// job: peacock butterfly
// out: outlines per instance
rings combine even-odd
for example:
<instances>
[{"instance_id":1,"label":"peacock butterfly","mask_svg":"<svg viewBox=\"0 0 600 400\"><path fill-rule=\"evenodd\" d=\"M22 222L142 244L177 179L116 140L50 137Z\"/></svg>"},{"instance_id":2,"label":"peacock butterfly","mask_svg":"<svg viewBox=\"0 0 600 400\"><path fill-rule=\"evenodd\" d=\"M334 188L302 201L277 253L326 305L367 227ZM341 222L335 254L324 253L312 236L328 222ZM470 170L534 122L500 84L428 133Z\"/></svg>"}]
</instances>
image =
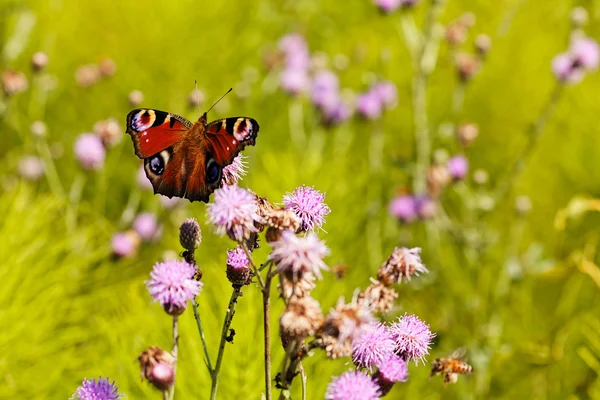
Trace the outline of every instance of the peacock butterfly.
<instances>
[{"instance_id":1,"label":"peacock butterfly","mask_svg":"<svg viewBox=\"0 0 600 400\"><path fill-rule=\"evenodd\" d=\"M144 170L154 189L154 194L158 193L171 197L182 197L190 200L208 202L210 194L221 185L222 169L232 163L234 158L248 145L254 145L260 127L254 119L246 117L233 117L221 119L208 123L206 111L194 124L181 116L153 109L137 109L130 112L127 117L127 132L131 135L136 155L144 161Z\"/></svg>"}]
</instances>

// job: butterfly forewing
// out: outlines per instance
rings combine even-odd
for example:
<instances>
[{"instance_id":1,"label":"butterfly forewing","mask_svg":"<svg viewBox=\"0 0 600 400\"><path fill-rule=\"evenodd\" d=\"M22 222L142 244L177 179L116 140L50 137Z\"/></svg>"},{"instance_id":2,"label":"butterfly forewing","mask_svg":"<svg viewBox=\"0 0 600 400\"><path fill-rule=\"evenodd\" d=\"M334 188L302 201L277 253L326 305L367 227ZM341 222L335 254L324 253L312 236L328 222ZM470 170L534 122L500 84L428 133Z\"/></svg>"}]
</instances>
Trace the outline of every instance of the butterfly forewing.
<instances>
[{"instance_id":1,"label":"butterfly forewing","mask_svg":"<svg viewBox=\"0 0 600 400\"><path fill-rule=\"evenodd\" d=\"M246 117L231 117L213 121L206 126L206 136L212 145L216 162L221 166L225 166L231 163L237 154L248 145L254 145L257 134L259 130L259 126L255 119Z\"/></svg>"},{"instance_id":2,"label":"butterfly forewing","mask_svg":"<svg viewBox=\"0 0 600 400\"><path fill-rule=\"evenodd\" d=\"M183 136L191 127L192 123L183 117L163 111L150 109L137 109L130 112L127 117L127 132L131 135L134 145L136 155L141 158L146 158L158 153L168 148L181 140Z\"/></svg>"}]
</instances>

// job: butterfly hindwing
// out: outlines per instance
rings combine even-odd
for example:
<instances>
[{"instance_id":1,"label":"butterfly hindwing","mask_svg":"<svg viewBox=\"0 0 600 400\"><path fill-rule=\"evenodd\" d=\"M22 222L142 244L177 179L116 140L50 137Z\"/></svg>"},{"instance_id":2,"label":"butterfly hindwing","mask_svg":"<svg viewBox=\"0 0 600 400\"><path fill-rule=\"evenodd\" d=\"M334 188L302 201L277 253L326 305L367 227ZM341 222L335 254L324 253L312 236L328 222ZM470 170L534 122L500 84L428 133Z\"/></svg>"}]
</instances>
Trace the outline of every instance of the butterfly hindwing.
<instances>
[{"instance_id":1,"label":"butterfly hindwing","mask_svg":"<svg viewBox=\"0 0 600 400\"><path fill-rule=\"evenodd\" d=\"M163 111L150 109L137 109L130 112L127 117L127 132L131 135L134 145L136 155L141 158L148 158L172 146L181 140L185 134L191 127L192 123L183 117Z\"/></svg>"},{"instance_id":2,"label":"butterfly hindwing","mask_svg":"<svg viewBox=\"0 0 600 400\"><path fill-rule=\"evenodd\" d=\"M255 119L245 117L231 117L213 121L206 126L206 137L212 146L215 161L221 166L225 166L231 163L233 160L246 145L254 145L257 134L259 130L259 126Z\"/></svg>"}]
</instances>

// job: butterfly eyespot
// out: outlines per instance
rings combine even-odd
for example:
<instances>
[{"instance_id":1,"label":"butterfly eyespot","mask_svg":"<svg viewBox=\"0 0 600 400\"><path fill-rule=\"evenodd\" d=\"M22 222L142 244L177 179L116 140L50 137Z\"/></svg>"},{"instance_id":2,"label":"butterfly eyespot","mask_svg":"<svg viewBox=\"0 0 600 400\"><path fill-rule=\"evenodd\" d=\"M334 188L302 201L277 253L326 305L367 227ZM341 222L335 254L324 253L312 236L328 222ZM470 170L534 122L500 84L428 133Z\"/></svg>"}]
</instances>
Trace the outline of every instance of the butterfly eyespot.
<instances>
[{"instance_id":1,"label":"butterfly eyespot","mask_svg":"<svg viewBox=\"0 0 600 400\"><path fill-rule=\"evenodd\" d=\"M164 167L165 167L163 158L159 155L157 154L151 158L149 163L150 171L155 174L157 175L161 175L164 171Z\"/></svg>"},{"instance_id":2,"label":"butterfly eyespot","mask_svg":"<svg viewBox=\"0 0 600 400\"><path fill-rule=\"evenodd\" d=\"M212 184L216 183L217 182L221 179L221 171L222 173L221 167L217 164L215 160L211 158L207 163L206 166L206 179L207 183Z\"/></svg>"}]
</instances>

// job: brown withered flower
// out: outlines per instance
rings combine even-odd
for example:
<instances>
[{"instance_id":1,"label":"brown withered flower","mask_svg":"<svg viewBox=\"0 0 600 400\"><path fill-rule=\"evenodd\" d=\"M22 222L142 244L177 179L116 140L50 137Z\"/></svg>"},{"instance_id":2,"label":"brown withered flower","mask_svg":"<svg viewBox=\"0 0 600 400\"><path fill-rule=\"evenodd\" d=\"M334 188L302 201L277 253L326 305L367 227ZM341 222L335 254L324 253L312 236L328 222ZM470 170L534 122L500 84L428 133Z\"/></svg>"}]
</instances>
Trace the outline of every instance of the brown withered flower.
<instances>
[{"instance_id":1,"label":"brown withered flower","mask_svg":"<svg viewBox=\"0 0 600 400\"><path fill-rule=\"evenodd\" d=\"M305 271L295 276L291 273L280 273L280 282L277 286L281 296L285 299L291 299L292 297L301 298L308 296L315 287L316 277L311 272Z\"/></svg>"},{"instance_id":2,"label":"brown withered flower","mask_svg":"<svg viewBox=\"0 0 600 400\"><path fill-rule=\"evenodd\" d=\"M159 390L163 391L167 390L173 385L175 378L174 366L175 360L172 354L156 346L152 346L140 354L138 358L140 365L141 377L146 380Z\"/></svg>"},{"instance_id":3,"label":"brown withered flower","mask_svg":"<svg viewBox=\"0 0 600 400\"><path fill-rule=\"evenodd\" d=\"M28 87L28 82L26 77L24 73L19 71L9 70L3 71L1 77L3 89L6 95L9 96L25 91Z\"/></svg>"},{"instance_id":4,"label":"brown withered flower","mask_svg":"<svg viewBox=\"0 0 600 400\"><path fill-rule=\"evenodd\" d=\"M400 248L396 247L386 262L382 264L377 274L377 279L383 284L388 287L401 282L403 278L409 282L412 275L419 275L419 273L424 273L429 272L422 262L420 256L421 248L415 248L409 249L404 247Z\"/></svg>"},{"instance_id":5,"label":"brown withered flower","mask_svg":"<svg viewBox=\"0 0 600 400\"><path fill-rule=\"evenodd\" d=\"M430 166L427 172L427 177L428 193L431 197L435 198L439 196L444 188L452 181L452 177L446 165L441 163L437 163Z\"/></svg>"},{"instance_id":6,"label":"brown withered flower","mask_svg":"<svg viewBox=\"0 0 600 400\"><path fill-rule=\"evenodd\" d=\"M264 214L264 218L267 226L268 226L266 234L266 240L271 243L279 240L281 236L282 231L286 229L290 230L293 232L297 232L301 224L300 218L292 211L279 207L266 211Z\"/></svg>"},{"instance_id":7,"label":"brown withered flower","mask_svg":"<svg viewBox=\"0 0 600 400\"><path fill-rule=\"evenodd\" d=\"M398 295L392 288L386 286L381 282L373 280L370 286L358 294L358 302L369 308L373 312L388 312L393 308L394 302Z\"/></svg>"},{"instance_id":8,"label":"brown withered flower","mask_svg":"<svg viewBox=\"0 0 600 400\"><path fill-rule=\"evenodd\" d=\"M294 298L290 300L280 318L280 324L282 335L296 339L302 339L308 336L313 336L322 324L324 318L318 301L309 296L301 298Z\"/></svg>"}]
</instances>

